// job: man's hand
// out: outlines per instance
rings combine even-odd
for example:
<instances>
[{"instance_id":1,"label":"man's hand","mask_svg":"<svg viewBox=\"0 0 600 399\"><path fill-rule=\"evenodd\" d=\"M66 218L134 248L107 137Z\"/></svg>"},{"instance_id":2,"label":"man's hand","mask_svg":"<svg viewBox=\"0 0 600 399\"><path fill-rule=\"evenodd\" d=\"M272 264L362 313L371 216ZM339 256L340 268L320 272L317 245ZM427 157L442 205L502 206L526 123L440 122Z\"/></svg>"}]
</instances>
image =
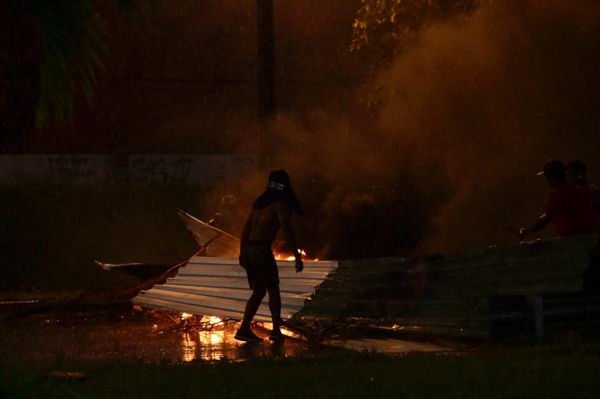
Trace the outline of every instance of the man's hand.
<instances>
[{"instance_id":1,"label":"man's hand","mask_svg":"<svg viewBox=\"0 0 600 399\"><path fill-rule=\"evenodd\" d=\"M302 272L303 268L303 262L300 256L297 256L295 259L295 267L296 273L301 272Z\"/></svg>"}]
</instances>

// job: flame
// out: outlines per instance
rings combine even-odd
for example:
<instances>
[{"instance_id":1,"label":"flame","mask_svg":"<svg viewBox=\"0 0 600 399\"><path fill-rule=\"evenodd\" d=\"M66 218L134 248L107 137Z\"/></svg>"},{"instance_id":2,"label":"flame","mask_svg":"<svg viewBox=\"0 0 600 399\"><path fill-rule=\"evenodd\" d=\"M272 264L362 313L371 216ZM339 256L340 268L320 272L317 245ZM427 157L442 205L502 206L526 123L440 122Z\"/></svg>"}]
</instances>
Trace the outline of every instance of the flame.
<instances>
[{"instance_id":1,"label":"flame","mask_svg":"<svg viewBox=\"0 0 600 399\"><path fill-rule=\"evenodd\" d=\"M295 256L291 255L287 255L290 253L282 253L275 251L274 254L275 259L278 260L294 261L295 260ZM318 261L318 259L304 259L307 255L306 251L300 248L296 250L301 254L301 255L304 260L311 260Z\"/></svg>"},{"instance_id":2,"label":"flame","mask_svg":"<svg viewBox=\"0 0 600 399\"><path fill-rule=\"evenodd\" d=\"M182 315L180 316L181 320L182 321L186 320L192 317L193 315L194 314L184 313L186 312L180 314Z\"/></svg>"},{"instance_id":3,"label":"flame","mask_svg":"<svg viewBox=\"0 0 600 399\"><path fill-rule=\"evenodd\" d=\"M221 318L214 316L203 316L200 322L203 323L208 324L212 326L218 325L223 323L223 321Z\"/></svg>"}]
</instances>

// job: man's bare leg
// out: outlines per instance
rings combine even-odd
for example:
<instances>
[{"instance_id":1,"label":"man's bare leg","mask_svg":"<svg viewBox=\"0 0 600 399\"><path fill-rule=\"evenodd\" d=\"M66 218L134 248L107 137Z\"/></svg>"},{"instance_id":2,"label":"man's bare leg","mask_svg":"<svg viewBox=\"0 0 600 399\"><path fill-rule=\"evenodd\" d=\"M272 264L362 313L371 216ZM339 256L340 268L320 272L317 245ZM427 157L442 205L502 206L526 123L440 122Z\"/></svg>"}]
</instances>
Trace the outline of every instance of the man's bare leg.
<instances>
[{"instance_id":1,"label":"man's bare leg","mask_svg":"<svg viewBox=\"0 0 600 399\"><path fill-rule=\"evenodd\" d=\"M266 294L266 288L258 288L253 290L251 297L248 300L246 305L243 319L240 327L236 334L235 338L240 340L252 342L257 342L261 340L261 339L253 334L250 327L250 324L254 317L263 299Z\"/></svg>"},{"instance_id":2,"label":"man's bare leg","mask_svg":"<svg viewBox=\"0 0 600 399\"><path fill-rule=\"evenodd\" d=\"M284 337L281 332L280 328L281 324L281 298L279 286L268 288L269 298L269 306L272 318L273 329L268 339L275 341L282 341Z\"/></svg>"}]
</instances>

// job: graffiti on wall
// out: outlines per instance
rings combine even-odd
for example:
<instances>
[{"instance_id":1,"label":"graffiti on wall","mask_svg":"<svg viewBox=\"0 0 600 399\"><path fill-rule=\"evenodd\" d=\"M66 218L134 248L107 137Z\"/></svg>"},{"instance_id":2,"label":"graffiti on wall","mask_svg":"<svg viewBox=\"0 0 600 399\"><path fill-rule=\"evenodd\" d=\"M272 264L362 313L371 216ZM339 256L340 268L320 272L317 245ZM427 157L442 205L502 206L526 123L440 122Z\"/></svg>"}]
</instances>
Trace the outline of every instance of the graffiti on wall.
<instances>
[{"instance_id":1,"label":"graffiti on wall","mask_svg":"<svg viewBox=\"0 0 600 399\"><path fill-rule=\"evenodd\" d=\"M47 182L82 184L101 184L114 182L146 185L195 185L208 186L240 176L257 167L257 157L240 155L154 155L117 153L117 154L69 155L0 155L0 183L13 183L23 179L37 179Z\"/></svg>"},{"instance_id":2,"label":"graffiti on wall","mask_svg":"<svg viewBox=\"0 0 600 399\"><path fill-rule=\"evenodd\" d=\"M67 156L48 156L47 160L48 166L48 172L49 176L62 182L69 181L74 181L89 180L97 171L93 170L91 164L89 156L65 155Z\"/></svg>"},{"instance_id":3,"label":"graffiti on wall","mask_svg":"<svg viewBox=\"0 0 600 399\"><path fill-rule=\"evenodd\" d=\"M174 185L183 185L191 183L190 178L190 169L194 160L188 157L165 157L159 156L157 157L142 157L134 158L130 164L130 175L134 183L145 184Z\"/></svg>"}]
</instances>

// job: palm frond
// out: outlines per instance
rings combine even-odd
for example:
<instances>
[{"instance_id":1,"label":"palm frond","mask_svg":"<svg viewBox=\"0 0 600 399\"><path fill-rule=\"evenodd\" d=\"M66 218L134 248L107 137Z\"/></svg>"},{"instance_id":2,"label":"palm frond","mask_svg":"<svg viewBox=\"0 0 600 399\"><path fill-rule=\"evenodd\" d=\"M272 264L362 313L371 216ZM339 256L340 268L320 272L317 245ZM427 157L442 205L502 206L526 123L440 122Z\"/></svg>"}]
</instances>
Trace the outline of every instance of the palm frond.
<instances>
[{"instance_id":1,"label":"palm frond","mask_svg":"<svg viewBox=\"0 0 600 399\"><path fill-rule=\"evenodd\" d=\"M37 20L41 44L40 83L40 95L36 115L36 125L42 128L50 119L60 123L73 114L73 92L80 89L90 101L93 96L93 83L96 78L96 72L104 68L101 59L107 50L101 36L106 30L96 15L90 0L27 0L30 8Z\"/></svg>"},{"instance_id":2,"label":"palm frond","mask_svg":"<svg viewBox=\"0 0 600 399\"><path fill-rule=\"evenodd\" d=\"M109 53L104 40L107 34L107 29L102 19L98 16L92 0L25 0L37 20L41 45L40 78L40 94L36 114L36 125L41 128L51 121L60 123L73 115L73 96L75 92L81 92L89 103L93 100L94 87L98 74L105 70L102 60ZM119 5L132 16L140 0L109 0Z\"/></svg>"}]
</instances>

